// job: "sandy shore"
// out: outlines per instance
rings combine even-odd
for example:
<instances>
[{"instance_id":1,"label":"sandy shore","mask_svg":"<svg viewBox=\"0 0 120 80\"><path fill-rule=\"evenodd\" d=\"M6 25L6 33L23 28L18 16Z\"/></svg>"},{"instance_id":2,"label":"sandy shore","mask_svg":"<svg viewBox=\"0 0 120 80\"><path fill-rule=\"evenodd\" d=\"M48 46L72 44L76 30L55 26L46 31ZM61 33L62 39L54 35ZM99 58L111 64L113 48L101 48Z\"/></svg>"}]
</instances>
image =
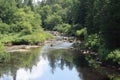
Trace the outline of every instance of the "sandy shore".
<instances>
[{"instance_id":1,"label":"sandy shore","mask_svg":"<svg viewBox=\"0 0 120 80\"><path fill-rule=\"evenodd\" d=\"M37 48L45 44L50 43L56 40L54 39L50 39L52 40L47 40L43 42L38 44L39 45L16 45L6 46L6 51L9 52L26 52L30 51L31 48Z\"/></svg>"},{"instance_id":2,"label":"sandy shore","mask_svg":"<svg viewBox=\"0 0 120 80\"><path fill-rule=\"evenodd\" d=\"M30 51L31 48L37 48L41 46L33 45L14 45L12 46L8 46L6 49L7 52L26 52Z\"/></svg>"}]
</instances>

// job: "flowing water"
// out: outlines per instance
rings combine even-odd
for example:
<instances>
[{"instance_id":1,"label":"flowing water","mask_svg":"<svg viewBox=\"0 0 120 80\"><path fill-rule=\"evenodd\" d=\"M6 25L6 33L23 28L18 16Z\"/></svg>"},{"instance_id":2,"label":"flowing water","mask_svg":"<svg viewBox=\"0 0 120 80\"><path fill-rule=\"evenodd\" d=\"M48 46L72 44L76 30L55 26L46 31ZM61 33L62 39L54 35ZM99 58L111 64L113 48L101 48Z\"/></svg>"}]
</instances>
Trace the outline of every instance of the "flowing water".
<instances>
[{"instance_id":1,"label":"flowing water","mask_svg":"<svg viewBox=\"0 0 120 80\"><path fill-rule=\"evenodd\" d=\"M50 43L49 43L40 48L33 49L32 48L30 52L19 52L11 53L11 59L9 63L4 64L0 64L0 80L110 80L111 77L111 80L120 80L120 77L119 72L109 69L102 67L96 64L92 64L90 65L88 60L87 59L84 55L80 55L78 51L72 50L71 45L72 47L72 43L68 42L59 41L55 41L52 47ZM96 65L98 67L100 67L96 68Z\"/></svg>"}]
</instances>

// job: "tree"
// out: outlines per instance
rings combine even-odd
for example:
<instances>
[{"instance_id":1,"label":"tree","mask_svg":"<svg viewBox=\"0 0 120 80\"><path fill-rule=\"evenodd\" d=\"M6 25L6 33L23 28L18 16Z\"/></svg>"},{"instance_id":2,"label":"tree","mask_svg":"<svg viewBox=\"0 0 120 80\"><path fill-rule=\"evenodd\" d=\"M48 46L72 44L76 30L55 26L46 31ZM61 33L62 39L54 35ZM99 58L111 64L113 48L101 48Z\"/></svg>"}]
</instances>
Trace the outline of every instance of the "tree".
<instances>
[{"instance_id":1,"label":"tree","mask_svg":"<svg viewBox=\"0 0 120 80\"><path fill-rule=\"evenodd\" d=\"M120 11L119 6L120 8L120 2L117 0L109 0L109 2L107 2L102 12L102 16L101 14L102 17L101 22L102 20L101 33L104 40L105 44L106 47L112 49L119 48L120 46L120 26L119 28L120 24L119 25L120 21Z\"/></svg>"},{"instance_id":2,"label":"tree","mask_svg":"<svg viewBox=\"0 0 120 80\"><path fill-rule=\"evenodd\" d=\"M59 11L60 10L62 10L62 8L59 4L55 4L51 6L52 12L53 13L55 13Z\"/></svg>"},{"instance_id":3,"label":"tree","mask_svg":"<svg viewBox=\"0 0 120 80\"><path fill-rule=\"evenodd\" d=\"M72 11L73 20L74 24L80 23L78 24L81 24L83 27L85 23L86 14L86 10L87 4L86 6L87 1L85 0L76 0L73 2Z\"/></svg>"},{"instance_id":4,"label":"tree","mask_svg":"<svg viewBox=\"0 0 120 80\"><path fill-rule=\"evenodd\" d=\"M37 14L38 12L41 16L42 23L42 27L45 27L45 21L47 17L48 16L52 14L52 11L50 6L48 5L46 5L42 7L40 5L38 6L37 7Z\"/></svg>"},{"instance_id":5,"label":"tree","mask_svg":"<svg viewBox=\"0 0 120 80\"><path fill-rule=\"evenodd\" d=\"M64 23L63 24L59 24L54 27L54 30L56 30L62 33L68 34L68 36L71 28L71 25Z\"/></svg>"},{"instance_id":6,"label":"tree","mask_svg":"<svg viewBox=\"0 0 120 80\"><path fill-rule=\"evenodd\" d=\"M13 32L15 29L19 32L22 31L26 33L32 33L34 31L38 29L41 29L41 18L39 14L35 14L34 11L33 13L29 7L26 7L19 9L15 12L13 20L13 23L16 25L12 26Z\"/></svg>"},{"instance_id":7,"label":"tree","mask_svg":"<svg viewBox=\"0 0 120 80\"><path fill-rule=\"evenodd\" d=\"M47 16L47 19L45 21L46 28L52 30L57 24L61 24L62 23L62 19L61 16L55 15L54 15Z\"/></svg>"},{"instance_id":8,"label":"tree","mask_svg":"<svg viewBox=\"0 0 120 80\"><path fill-rule=\"evenodd\" d=\"M86 25L88 33L89 34L93 33L92 34L96 33L96 26L94 26L94 21L95 11L94 7L95 9L94 2L95 4L95 0L88 0L87 5L87 10L86 21Z\"/></svg>"},{"instance_id":9,"label":"tree","mask_svg":"<svg viewBox=\"0 0 120 80\"><path fill-rule=\"evenodd\" d=\"M16 2L16 6L19 8L23 7L23 2L22 4L23 0L15 0Z\"/></svg>"},{"instance_id":10,"label":"tree","mask_svg":"<svg viewBox=\"0 0 120 80\"><path fill-rule=\"evenodd\" d=\"M12 23L12 21L13 15L16 10L16 4L14 0L0 0L0 17L3 22L3 23L7 23L8 24Z\"/></svg>"},{"instance_id":11,"label":"tree","mask_svg":"<svg viewBox=\"0 0 120 80\"><path fill-rule=\"evenodd\" d=\"M0 23L0 34L3 34L8 33L10 28L8 24L1 22Z\"/></svg>"}]
</instances>

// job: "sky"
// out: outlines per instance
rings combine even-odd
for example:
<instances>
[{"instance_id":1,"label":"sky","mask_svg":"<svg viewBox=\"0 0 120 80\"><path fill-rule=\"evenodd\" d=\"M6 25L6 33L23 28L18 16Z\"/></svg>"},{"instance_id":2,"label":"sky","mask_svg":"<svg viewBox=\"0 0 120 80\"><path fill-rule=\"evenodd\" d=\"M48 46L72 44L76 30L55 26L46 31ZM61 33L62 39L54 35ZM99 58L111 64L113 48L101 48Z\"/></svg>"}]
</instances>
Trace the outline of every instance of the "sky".
<instances>
[{"instance_id":1,"label":"sky","mask_svg":"<svg viewBox=\"0 0 120 80\"><path fill-rule=\"evenodd\" d=\"M41 0L35 0L35 2L39 1L43 1Z\"/></svg>"}]
</instances>

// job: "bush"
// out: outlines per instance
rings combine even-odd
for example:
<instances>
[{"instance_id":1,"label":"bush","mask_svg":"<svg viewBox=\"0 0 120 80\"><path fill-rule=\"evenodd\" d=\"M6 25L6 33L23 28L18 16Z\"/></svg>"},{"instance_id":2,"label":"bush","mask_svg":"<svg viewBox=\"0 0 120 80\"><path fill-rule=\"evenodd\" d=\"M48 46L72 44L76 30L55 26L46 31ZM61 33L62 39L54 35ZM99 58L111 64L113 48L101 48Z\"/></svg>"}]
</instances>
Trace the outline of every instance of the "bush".
<instances>
[{"instance_id":1,"label":"bush","mask_svg":"<svg viewBox=\"0 0 120 80\"><path fill-rule=\"evenodd\" d=\"M100 46L100 39L98 35L96 34L91 34L93 35L89 35L85 42L85 46L94 51L97 52Z\"/></svg>"},{"instance_id":2,"label":"bush","mask_svg":"<svg viewBox=\"0 0 120 80\"><path fill-rule=\"evenodd\" d=\"M101 60L105 61L106 59L106 58L110 52L111 51L103 46L100 46L98 52L100 56Z\"/></svg>"},{"instance_id":3,"label":"bush","mask_svg":"<svg viewBox=\"0 0 120 80\"><path fill-rule=\"evenodd\" d=\"M28 22L23 22L21 25L23 29L22 32L22 33L26 35L27 34L31 34L32 32L32 25Z\"/></svg>"},{"instance_id":4,"label":"bush","mask_svg":"<svg viewBox=\"0 0 120 80\"><path fill-rule=\"evenodd\" d=\"M10 28L8 24L0 22L0 32L1 34L8 33L9 32L9 28Z\"/></svg>"},{"instance_id":5,"label":"bush","mask_svg":"<svg viewBox=\"0 0 120 80\"><path fill-rule=\"evenodd\" d=\"M10 57L10 53L9 55L6 51L5 53L5 48L3 44L0 42L0 62L5 62L9 61Z\"/></svg>"},{"instance_id":6,"label":"bush","mask_svg":"<svg viewBox=\"0 0 120 80\"><path fill-rule=\"evenodd\" d=\"M72 25L70 34L73 36L76 36L76 30L80 30L84 28L82 25L78 24L73 24L75 25Z\"/></svg>"},{"instance_id":7,"label":"bush","mask_svg":"<svg viewBox=\"0 0 120 80\"><path fill-rule=\"evenodd\" d=\"M55 15L51 15L47 16L47 19L45 21L46 29L52 30L54 27L55 26L62 23L62 19L61 16Z\"/></svg>"},{"instance_id":8,"label":"bush","mask_svg":"<svg viewBox=\"0 0 120 80\"><path fill-rule=\"evenodd\" d=\"M87 31L86 28L81 29L76 31L76 36L82 40L84 40L87 35Z\"/></svg>"},{"instance_id":9,"label":"bush","mask_svg":"<svg viewBox=\"0 0 120 80\"><path fill-rule=\"evenodd\" d=\"M1 34L0 37L0 42L4 43L5 44L9 44L18 45L27 44L25 45L33 44L37 44L51 38L53 38L52 34L45 32L43 30L39 30L35 32L33 32L30 34L28 34L26 35L21 32L16 34L17 33L5 34Z\"/></svg>"},{"instance_id":10,"label":"bush","mask_svg":"<svg viewBox=\"0 0 120 80\"><path fill-rule=\"evenodd\" d=\"M3 44L0 42L0 54L4 53L4 48L5 48Z\"/></svg>"},{"instance_id":11,"label":"bush","mask_svg":"<svg viewBox=\"0 0 120 80\"><path fill-rule=\"evenodd\" d=\"M20 33L15 34L17 33L12 33L10 34L0 34L0 42L4 43L5 44L11 43L11 42L20 37Z\"/></svg>"},{"instance_id":12,"label":"bush","mask_svg":"<svg viewBox=\"0 0 120 80\"><path fill-rule=\"evenodd\" d=\"M62 23L64 24L59 24L53 28L55 29L53 30L56 30L62 33L69 34L70 33L71 25L66 23Z\"/></svg>"},{"instance_id":13,"label":"bush","mask_svg":"<svg viewBox=\"0 0 120 80\"><path fill-rule=\"evenodd\" d=\"M120 65L120 49L116 49L116 50L110 52L107 57L106 60L112 63Z\"/></svg>"},{"instance_id":14,"label":"bush","mask_svg":"<svg viewBox=\"0 0 120 80\"><path fill-rule=\"evenodd\" d=\"M30 44L34 45L32 44L40 44L38 43L43 42L48 39L52 38L54 37L50 34L46 32L40 31L42 32L33 32L32 34L26 35L22 35L21 37L16 39L12 41L12 44L17 45L26 44L26 45Z\"/></svg>"}]
</instances>

